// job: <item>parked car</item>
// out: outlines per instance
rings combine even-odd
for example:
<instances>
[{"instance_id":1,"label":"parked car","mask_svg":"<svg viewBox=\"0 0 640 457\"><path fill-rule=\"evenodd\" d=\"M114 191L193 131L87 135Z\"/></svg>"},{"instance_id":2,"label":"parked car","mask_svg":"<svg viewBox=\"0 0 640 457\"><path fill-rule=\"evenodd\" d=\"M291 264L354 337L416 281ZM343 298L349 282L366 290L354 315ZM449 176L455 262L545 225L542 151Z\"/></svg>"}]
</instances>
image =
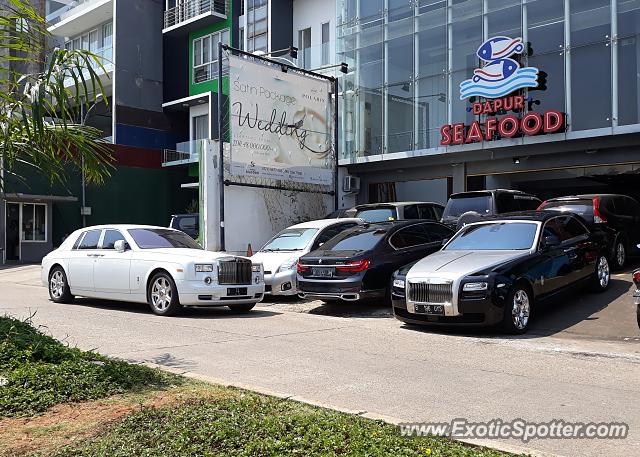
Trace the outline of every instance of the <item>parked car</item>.
<instances>
[{"instance_id":1,"label":"parked car","mask_svg":"<svg viewBox=\"0 0 640 457\"><path fill-rule=\"evenodd\" d=\"M263 298L264 288L262 266L246 258L222 253L205 251L192 239L183 232L168 228L138 225L107 225L90 227L73 232L59 248L46 255L42 262L42 280L44 285L48 286L50 298L57 303L69 303L78 295L87 297L143 303L148 303L155 314L166 316L175 314L185 307L226 306L237 312L248 312Z\"/></svg>"},{"instance_id":2,"label":"parked car","mask_svg":"<svg viewBox=\"0 0 640 457\"><path fill-rule=\"evenodd\" d=\"M636 306L637 323L640 329L640 270L635 270L632 275L633 282L635 286L635 290L633 294L634 299L634 303Z\"/></svg>"},{"instance_id":3,"label":"parked car","mask_svg":"<svg viewBox=\"0 0 640 457\"><path fill-rule=\"evenodd\" d=\"M183 214L173 215L169 227L171 228L182 231L194 239L197 239L199 235L199 213L193 213L191 214Z\"/></svg>"},{"instance_id":4,"label":"parked car","mask_svg":"<svg viewBox=\"0 0 640 457\"><path fill-rule=\"evenodd\" d=\"M574 286L587 283L596 291L604 291L609 287L610 273L602 232L592 232L573 214L542 211L494 218L465 226L450 240L442 250L419 261L407 272L404 285L406 299L401 298L401 293L394 294L392 303L395 316L401 321L412 324L462 324L483 326L500 324L505 331L517 334L526 332L536 305ZM401 274L396 273L393 287L398 291L403 290Z\"/></svg>"},{"instance_id":5,"label":"parked car","mask_svg":"<svg viewBox=\"0 0 640 457\"><path fill-rule=\"evenodd\" d=\"M587 194L581 195L562 197L547 200L540 205L540 209L572 212L582 217L592 228L597 226L610 234L610 258L613 268L622 269L626 264L628 257L638 255L640 251L637 246L640 241L640 204L634 199L628 196L612 194Z\"/></svg>"},{"instance_id":6,"label":"parked car","mask_svg":"<svg viewBox=\"0 0 640 457\"><path fill-rule=\"evenodd\" d=\"M378 223L368 224L348 230L333 238L316 250L300 258L297 267L298 287L302 298L317 298L329 302L342 301L353 301L376 298L389 300L389 281L392 273L400 267L423 257L440 249L444 241L453 235L452 230L440 223L427 221L389 221Z\"/></svg>"},{"instance_id":7,"label":"parked car","mask_svg":"<svg viewBox=\"0 0 640 457\"><path fill-rule=\"evenodd\" d=\"M438 203L428 202L392 202L390 203L385 203L365 204L356 206L354 217L360 218L368 222L380 222L398 220L413 220L417 219L426 220L440 221L443 213L444 207Z\"/></svg>"},{"instance_id":8,"label":"parked car","mask_svg":"<svg viewBox=\"0 0 640 457\"><path fill-rule=\"evenodd\" d=\"M457 230L466 224L479 221L484 217L500 214L523 211L536 210L542 201L535 196L516 190L496 189L492 190L475 191L452 194L449 199L445 207L441 222Z\"/></svg>"},{"instance_id":9,"label":"parked car","mask_svg":"<svg viewBox=\"0 0 640 457\"><path fill-rule=\"evenodd\" d=\"M252 257L252 261L264 264L265 293L276 295L295 295L299 293L296 282L296 268L298 260L301 256L320 247L326 242L338 234L363 223L362 219L339 219L317 220L294 225L280 232L270 240Z\"/></svg>"}]
</instances>

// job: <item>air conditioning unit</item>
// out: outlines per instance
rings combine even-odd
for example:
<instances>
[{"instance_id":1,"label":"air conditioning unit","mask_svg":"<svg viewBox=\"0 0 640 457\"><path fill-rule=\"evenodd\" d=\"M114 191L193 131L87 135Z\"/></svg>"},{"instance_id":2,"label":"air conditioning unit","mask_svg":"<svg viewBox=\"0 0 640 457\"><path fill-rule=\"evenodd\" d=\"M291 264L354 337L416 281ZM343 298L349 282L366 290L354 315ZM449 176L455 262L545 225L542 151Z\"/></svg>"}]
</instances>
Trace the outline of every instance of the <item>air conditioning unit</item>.
<instances>
[{"instance_id":1,"label":"air conditioning unit","mask_svg":"<svg viewBox=\"0 0 640 457\"><path fill-rule=\"evenodd\" d=\"M342 188L343 192L348 193L355 193L359 192L360 188L360 178L353 176L348 175L344 177L343 182Z\"/></svg>"}]
</instances>

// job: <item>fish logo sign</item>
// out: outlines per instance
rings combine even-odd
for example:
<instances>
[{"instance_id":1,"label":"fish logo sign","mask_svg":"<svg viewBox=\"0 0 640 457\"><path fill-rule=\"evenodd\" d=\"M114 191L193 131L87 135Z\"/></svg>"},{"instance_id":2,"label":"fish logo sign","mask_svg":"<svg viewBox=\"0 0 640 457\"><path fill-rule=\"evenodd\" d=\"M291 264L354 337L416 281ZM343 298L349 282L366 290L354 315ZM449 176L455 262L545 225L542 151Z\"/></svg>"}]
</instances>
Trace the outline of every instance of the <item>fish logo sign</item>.
<instances>
[{"instance_id":1,"label":"fish logo sign","mask_svg":"<svg viewBox=\"0 0 640 457\"><path fill-rule=\"evenodd\" d=\"M460 100L475 96L490 98L500 98L518 89L527 87L534 88L538 86L538 69L534 67L527 67L521 68L518 62L509 57L515 54L523 54L525 47L521 38L510 38L503 35L486 40L477 50L478 57L485 62L482 68L475 69L473 78L463 81L460 85Z\"/></svg>"}]
</instances>

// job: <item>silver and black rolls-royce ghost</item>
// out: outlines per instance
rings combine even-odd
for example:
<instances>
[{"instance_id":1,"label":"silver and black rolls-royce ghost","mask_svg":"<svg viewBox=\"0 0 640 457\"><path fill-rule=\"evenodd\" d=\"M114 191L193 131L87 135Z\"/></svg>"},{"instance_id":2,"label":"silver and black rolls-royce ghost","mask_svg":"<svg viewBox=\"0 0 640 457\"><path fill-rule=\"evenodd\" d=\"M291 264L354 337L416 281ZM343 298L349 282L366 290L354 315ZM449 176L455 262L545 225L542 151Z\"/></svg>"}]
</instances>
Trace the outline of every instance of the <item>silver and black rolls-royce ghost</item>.
<instances>
[{"instance_id":1,"label":"silver and black rolls-royce ghost","mask_svg":"<svg viewBox=\"0 0 640 457\"><path fill-rule=\"evenodd\" d=\"M395 316L402 321L413 324L449 324L488 325L501 324L504 330L510 333L524 333L528 329L534 305L574 286L587 282L596 291L604 291L609 287L610 275L604 235L597 231L590 231L577 215L541 211L501 217L465 226L439 251L419 261L407 271L397 271L392 279L392 302Z\"/></svg>"}]
</instances>

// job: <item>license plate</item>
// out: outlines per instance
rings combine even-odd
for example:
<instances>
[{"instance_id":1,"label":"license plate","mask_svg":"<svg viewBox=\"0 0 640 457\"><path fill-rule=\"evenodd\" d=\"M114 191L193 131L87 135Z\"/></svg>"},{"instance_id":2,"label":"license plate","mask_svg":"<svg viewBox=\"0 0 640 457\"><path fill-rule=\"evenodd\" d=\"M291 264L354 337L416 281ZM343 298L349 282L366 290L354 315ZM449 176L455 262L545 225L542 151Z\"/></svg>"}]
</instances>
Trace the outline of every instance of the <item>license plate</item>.
<instances>
[{"instance_id":1,"label":"license plate","mask_svg":"<svg viewBox=\"0 0 640 457\"><path fill-rule=\"evenodd\" d=\"M246 286L241 288L228 288L227 291L227 295L230 296L246 296L247 294L247 290Z\"/></svg>"},{"instance_id":2,"label":"license plate","mask_svg":"<svg viewBox=\"0 0 640 457\"><path fill-rule=\"evenodd\" d=\"M316 277L333 277L333 268L325 267L312 267L312 275Z\"/></svg>"},{"instance_id":3,"label":"license plate","mask_svg":"<svg viewBox=\"0 0 640 457\"><path fill-rule=\"evenodd\" d=\"M444 305L432 304L415 304L414 307L416 313L421 314L444 315Z\"/></svg>"}]
</instances>

